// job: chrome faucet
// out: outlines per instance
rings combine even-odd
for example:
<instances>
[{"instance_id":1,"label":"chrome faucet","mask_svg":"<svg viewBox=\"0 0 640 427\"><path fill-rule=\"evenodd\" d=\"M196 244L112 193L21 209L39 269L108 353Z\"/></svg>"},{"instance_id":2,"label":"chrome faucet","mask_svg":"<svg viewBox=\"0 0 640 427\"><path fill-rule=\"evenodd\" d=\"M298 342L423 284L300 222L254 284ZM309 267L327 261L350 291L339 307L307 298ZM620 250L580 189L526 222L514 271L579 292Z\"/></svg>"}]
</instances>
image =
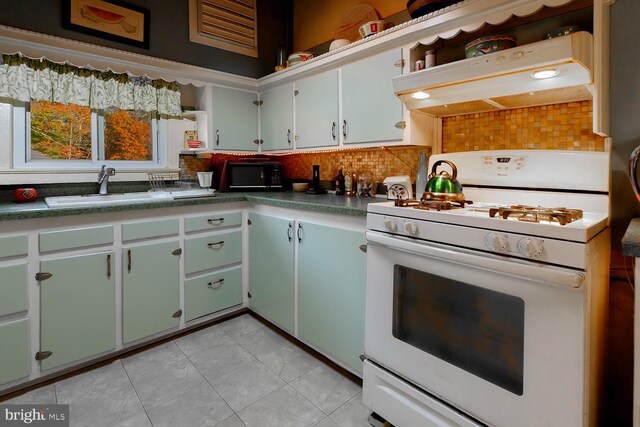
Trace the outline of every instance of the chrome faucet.
<instances>
[{"instance_id":1,"label":"chrome faucet","mask_svg":"<svg viewBox=\"0 0 640 427\"><path fill-rule=\"evenodd\" d=\"M98 184L100 184L99 195L108 195L108 182L109 176L115 175L115 169L110 167L108 168L103 164L100 173L99 171L98 180Z\"/></svg>"}]
</instances>

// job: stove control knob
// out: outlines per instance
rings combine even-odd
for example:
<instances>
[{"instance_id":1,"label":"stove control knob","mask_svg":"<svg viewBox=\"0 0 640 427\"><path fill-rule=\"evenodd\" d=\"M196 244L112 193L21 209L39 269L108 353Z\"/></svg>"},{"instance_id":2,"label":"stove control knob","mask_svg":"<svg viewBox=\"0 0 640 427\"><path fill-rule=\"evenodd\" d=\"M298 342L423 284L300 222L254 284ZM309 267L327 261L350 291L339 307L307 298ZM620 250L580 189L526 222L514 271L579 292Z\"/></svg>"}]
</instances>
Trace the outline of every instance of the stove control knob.
<instances>
[{"instance_id":1,"label":"stove control knob","mask_svg":"<svg viewBox=\"0 0 640 427\"><path fill-rule=\"evenodd\" d=\"M518 250L523 256L530 257L537 257L541 255L543 251L543 241L538 239L526 238L522 238L518 243Z\"/></svg>"},{"instance_id":2,"label":"stove control knob","mask_svg":"<svg viewBox=\"0 0 640 427\"><path fill-rule=\"evenodd\" d=\"M490 233L485 237L485 242L488 248L496 252L501 252L506 250L508 243L507 236L495 233Z\"/></svg>"},{"instance_id":3,"label":"stove control knob","mask_svg":"<svg viewBox=\"0 0 640 427\"><path fill-rule=\"evenodd\" d=\"M398 230L398 226L395 220L394 220L390 218L385 218L384 221L385 228L390 232L395 232Z\"/></svg>"},{"instance_id":4,"label":"stove control knob","mask_svg":"<svg viewBox=\"0 0 640 427\"><path fill-rule=\"evenodd\" d=\"M418 228L417 224L413 221L405 221L404 224L405 233L411 236L415 236L418 232Z\"/></svg>"}]
</instances>

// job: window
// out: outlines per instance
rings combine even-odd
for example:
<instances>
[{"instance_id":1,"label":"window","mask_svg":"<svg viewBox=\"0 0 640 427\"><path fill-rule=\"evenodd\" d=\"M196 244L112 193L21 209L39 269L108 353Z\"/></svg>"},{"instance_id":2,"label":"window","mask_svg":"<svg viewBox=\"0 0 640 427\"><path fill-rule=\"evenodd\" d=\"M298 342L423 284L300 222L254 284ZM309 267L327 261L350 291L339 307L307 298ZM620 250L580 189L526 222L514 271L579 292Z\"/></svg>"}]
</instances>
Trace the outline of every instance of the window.
<instances>
[{"instance_id":1,"label":"window","mask_svg":"<svg viewBox=\"0 0 640 427\"><path fill-rule=\"evenodd\" d=\"M163 130L166 126L166 120L157 119L157 113L142 111L123 110L113 107L102 110L93 110L89 107L45 101L39 101L28 103L14 103L14 129L24 129L24 132L16 132L16 142L14 146L14 165L18 168L65 168L96 164L112 164L120 168L125 167L146 168L166 166L166 157L161 149L165 144Z\"/></svg>"},{"instance_id":2,"label":"window","mask_svg":"<svg viewBox=\"0 0 640 427\"><path fill-rule=\"evenodd\" d=\"M258 57L256 4L254 0L189 0L190 40L194 42L254 57Z\"/></svg>"}]
</instances>

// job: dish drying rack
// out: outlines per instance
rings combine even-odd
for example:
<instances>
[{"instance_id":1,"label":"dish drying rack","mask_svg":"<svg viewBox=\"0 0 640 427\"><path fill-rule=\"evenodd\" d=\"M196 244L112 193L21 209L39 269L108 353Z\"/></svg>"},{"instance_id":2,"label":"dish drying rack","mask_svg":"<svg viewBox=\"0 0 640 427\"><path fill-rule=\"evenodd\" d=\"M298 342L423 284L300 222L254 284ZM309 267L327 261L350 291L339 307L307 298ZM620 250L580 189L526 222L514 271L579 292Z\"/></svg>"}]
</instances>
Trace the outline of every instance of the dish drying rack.
<instances>
[{"instance_id":1,"label":"dish drying rack","mask_svg":"<svg viewBox=\"0 0 640 427\"><path fill-rule=\"evenodd\" d=\"M188 174L180 172L173 173L148 173L148 179L151 187L150 191L174 192L191 190L200 188L196 177L192 174Z\"/></svg>"}]
</instances>

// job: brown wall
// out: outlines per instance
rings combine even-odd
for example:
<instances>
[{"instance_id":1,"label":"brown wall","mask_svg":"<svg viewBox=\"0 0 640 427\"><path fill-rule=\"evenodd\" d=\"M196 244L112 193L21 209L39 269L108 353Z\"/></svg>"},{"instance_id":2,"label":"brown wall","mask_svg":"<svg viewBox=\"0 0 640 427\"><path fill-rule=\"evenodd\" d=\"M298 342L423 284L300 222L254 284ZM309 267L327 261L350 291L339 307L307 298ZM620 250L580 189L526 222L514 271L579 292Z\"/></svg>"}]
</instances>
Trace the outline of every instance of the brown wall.
<instances>
[{"instance_id":1,"label":"brown wall","mask_svg":"<svg viewBox=\"0 0 640 427\"><path fill-rule=\"evenodd\" d=\"M370 4L376 11L381 18L406 10L406 1L402 0L320 0L316 1L294 0L294 12L293 45L294 51L306 50L334 39L337 26L343 16L354 6L364 3Z\"/></svg>"}]
</instances>

